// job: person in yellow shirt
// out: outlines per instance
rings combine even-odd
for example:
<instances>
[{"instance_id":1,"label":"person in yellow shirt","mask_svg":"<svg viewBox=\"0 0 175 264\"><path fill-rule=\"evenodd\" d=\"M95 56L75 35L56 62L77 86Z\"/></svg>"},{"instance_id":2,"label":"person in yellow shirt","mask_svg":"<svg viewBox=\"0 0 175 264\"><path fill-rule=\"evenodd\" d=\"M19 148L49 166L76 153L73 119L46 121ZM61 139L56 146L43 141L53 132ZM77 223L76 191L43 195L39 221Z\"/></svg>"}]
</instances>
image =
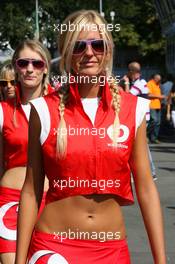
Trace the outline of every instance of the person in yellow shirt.
<instances>
[{"instance_id":1,"label":"person in yellow shirt","mask_svg":"<svg viewBox=\"0 0 175 264\"><path fill-rule=\"evenodd\" d=\"M148 127L148 136L151 143L160 143L160 141L158 139L159 131L160 127L161 115L161 100L166 98L166 96L161 94L160 84L161 80L161 76L159 74L155 74L151 80L147 83L147 86L149 90L149 99L151 100L150 105L150 119Z\"/></svg>"}]
</instances>

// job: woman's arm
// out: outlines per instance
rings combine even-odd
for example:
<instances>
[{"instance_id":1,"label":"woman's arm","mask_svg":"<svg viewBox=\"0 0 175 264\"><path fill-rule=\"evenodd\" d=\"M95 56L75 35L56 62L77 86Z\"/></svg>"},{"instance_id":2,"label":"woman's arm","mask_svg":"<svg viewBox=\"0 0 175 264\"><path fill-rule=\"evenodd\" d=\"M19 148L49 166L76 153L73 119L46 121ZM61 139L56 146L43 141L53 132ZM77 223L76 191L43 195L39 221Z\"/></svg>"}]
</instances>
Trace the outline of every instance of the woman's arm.
<instances>
[{"instance_id":1,"label":"woman's arm","mask_svg":"<svg viewBox=\"0 0 175 264\"><path fill-rule=\"evenodd\" d=\"M141 210L143 218L149 239L152 252L155 264L165 264L166 262L165 250L164 237L163 222L160 201L157 189L152 177L150 167L147 148L146 131L146 121L144 120L141 125L138 129L133 149L131 157L131 161L130 163L134 179L137 197Z\"/></svg>"},{"instance_id":2,"label":"woman's arm","mask_svg":"<svg viewBox=\"0 0 175 264\"><path fill-rule=\"evenodd\" d=\"M166 116L168 120L170 120L170 116L171 102L171 92L170 92L167 99L167 112Z\"/></svg>"},{"instance_id":3,"label":"woman's arm","mask_svg":"<svg viewBox=\"0 0 175 264\"><path fill-rule=\"evenodd\" d=\"M160 100L168 98L164 95L155 95L151 93L149 93L148 98L149 99L160 99Z\"/></svg>"},{"instance_id":4,"label":"woman's arm","mask_svg":"<svg viewBox=\"0 0 175 264\"><path fill-rule=\"evenodd\" d=\"M17 240L17 248L15 264L26 264L28 250L32 234L36 221L39 207L42 199L44 182L45 175L44 172L42 160L41 147L39 139L40 137L41 126L39 118L36 110L32 106L30 115L29 126L29 132L28 155L28 162L26 176L24 184L22 189L21 194L19 209L18 221Z\"/></svg>"}]
</instances>

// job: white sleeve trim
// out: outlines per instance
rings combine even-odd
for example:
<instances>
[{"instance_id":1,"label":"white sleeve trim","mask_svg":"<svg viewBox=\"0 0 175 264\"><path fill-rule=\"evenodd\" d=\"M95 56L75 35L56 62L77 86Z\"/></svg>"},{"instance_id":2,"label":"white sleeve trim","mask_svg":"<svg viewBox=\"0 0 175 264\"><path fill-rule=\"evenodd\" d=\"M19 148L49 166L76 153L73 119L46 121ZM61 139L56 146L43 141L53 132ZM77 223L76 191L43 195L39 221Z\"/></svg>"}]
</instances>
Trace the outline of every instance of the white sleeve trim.
<instances>
[{"instance_id":1,"label":"white sleeve trim","mask_svg":"<svg viewBox=\"0 0 175 264\"><path fill-rule=\"evenodd\" d=\"M4 120L4 116L2 106L0 103L0 131L2 134Z\"/></svg>"},{"instance_id":2,"label":"white sleeve trim","mask_svg":"<svg viewBox=\"0 0 175 264\"><path fill-rule=\"evenodd\" d=\"M150 100L140 97L137 98L136 113L136 123L135 136L138 128L141 124L146 114L149 110L149 108Z\"/></svg>"},{"instance_id":3,"label":"white sleeve trim","mask_svg":"<svg viewBox=\"0 0 175 264\"><path fill-rule=\"evenodd\" d=\"M35 108L39 116L41 124L41 130L40 139L41 145L43 145L47 138L49 134L51 125L50 122L50 115L48 107L46 102L44 98L41 97L30 101Z\"/></svg>"},{"instance_id":4,"label":"white sleeve trim","mask_svg":"<svg viewBox=\"0 0 175 264\"><path fill-rule=\"evenodd\" d=\"M26 105L21 104L23 110L25 114L28 121L29 121L30 112L31 108L31 105L30 104L26 104Z\"/></svg>"}]
</instances>

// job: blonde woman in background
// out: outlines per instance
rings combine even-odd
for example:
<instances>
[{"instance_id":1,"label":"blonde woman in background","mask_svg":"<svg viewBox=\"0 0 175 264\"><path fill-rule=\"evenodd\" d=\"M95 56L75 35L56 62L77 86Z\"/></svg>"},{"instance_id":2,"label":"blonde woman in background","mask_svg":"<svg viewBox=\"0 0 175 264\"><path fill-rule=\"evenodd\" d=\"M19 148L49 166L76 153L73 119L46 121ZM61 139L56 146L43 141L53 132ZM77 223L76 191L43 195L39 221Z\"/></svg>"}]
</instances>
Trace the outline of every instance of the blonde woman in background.
<instances>
[{"instance_id":1,"label":"blonde woman in background","mask_svg":"<svg viewBox=\"0 0 175 264\"><path fill-rule=\"evenodd\" d=\"M134 203L130 180L131 170L134 177L136 192L149 238L155 264L166 264L162 218L159 197L151 174L147 149L145 116L149 102L145 99L120 91L112 75L113 42L111 34L107 29L106 21L95 11L88 10L76 12L67 17L63 23L68 29L59 36L59 51L61 55L60 70L65 77L71 76L66 83L55 93L32 101L32 105L29 129L29 157L26 177L21 196L19 214L19 229L17 241L17 254L15 264L25 264L28 258L30 264L40 263L85 264L127 264L131 263L126 237L126 231L121 206L132 204ZM44 177L45 173L49 178L49 188L46 198L46 205L39 219L36 224L37 215L43 193ZM70 31L68 26L73 24ZM104 84L100 81L105 78Z\"/></svg>"},{"instance_id":2,"label":"blonde woman in background","mask_svg":"<svg viewBox=\"0 0 175 264\"><path fill-rule=\"evenodd\" d=\"M7 101L5 100L11 99L15 97L15 72L13 67L11 63L10 63L3 66L0 72L0 84L2 95L2 100L0 101Z\"/></svg>"},{"instance_id":3,"label":"blonde woman in background","mask_svg":"<svg viewBox=\"0 0 175 264\"><path fill-rule=\"evenodd\" d=\"M2 264L13 264L15 259L16 243L17 213L21 189L25 179L27 159L28 131L28 125L30 110L30 100L44 95L52 91L52 89L49 84L50 54L40 42L33 40L27 40L19 44L14 53L12 60L13 67L15 70L16 79L17 83L16 88L16 96L12 95L12 89L7 90L7 96L12 98L11 99L0 103L0 260ZM8 80L14 80L14 75L12 76L7 76Z\"/></svg>"}]
</instances>

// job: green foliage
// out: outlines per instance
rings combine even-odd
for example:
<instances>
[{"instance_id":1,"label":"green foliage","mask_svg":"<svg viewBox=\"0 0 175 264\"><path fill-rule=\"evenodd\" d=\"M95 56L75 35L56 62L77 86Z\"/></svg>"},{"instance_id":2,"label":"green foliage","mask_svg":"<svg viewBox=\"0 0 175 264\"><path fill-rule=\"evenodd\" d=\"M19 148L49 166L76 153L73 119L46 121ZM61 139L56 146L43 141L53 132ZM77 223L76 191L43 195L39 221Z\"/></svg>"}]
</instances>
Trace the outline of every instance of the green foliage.
<instances>
[{"instance_id":1,"label":"green foliage","mask_svg":"<svg viewBox=\"0 0 175 264\"><path fill-rule=\"evenodd\" d=\"M110 24L111 22L110 11L115 11L114 25L115 24L121 23L121 28L120 32L113 31L113 35L116 45L123 48L132 47L136 47L139 51L140 55L149 58L154 52L155 56L165 53L165 41L162 37L159 22L156 13L153 0L125 0L121 1L117 0L103 0L103 10L105 13L105 17ZM26 38L35 38L35 0L15 0L17 1L9 0L1 0L0 5L0 48L7 41L9 41L12 48L15 48L19 42ZM50 49L52 53L57 48L57 38L58 32L54 30L54 25L62 22L67 15L76 10L87 9L93 9L99 11L99 1L81 0L68 0L64 1L58 0L38 0L40 9L40 15L43 14L39 18L40 40L50 44Z\"/></svg>"}]
</instances>

